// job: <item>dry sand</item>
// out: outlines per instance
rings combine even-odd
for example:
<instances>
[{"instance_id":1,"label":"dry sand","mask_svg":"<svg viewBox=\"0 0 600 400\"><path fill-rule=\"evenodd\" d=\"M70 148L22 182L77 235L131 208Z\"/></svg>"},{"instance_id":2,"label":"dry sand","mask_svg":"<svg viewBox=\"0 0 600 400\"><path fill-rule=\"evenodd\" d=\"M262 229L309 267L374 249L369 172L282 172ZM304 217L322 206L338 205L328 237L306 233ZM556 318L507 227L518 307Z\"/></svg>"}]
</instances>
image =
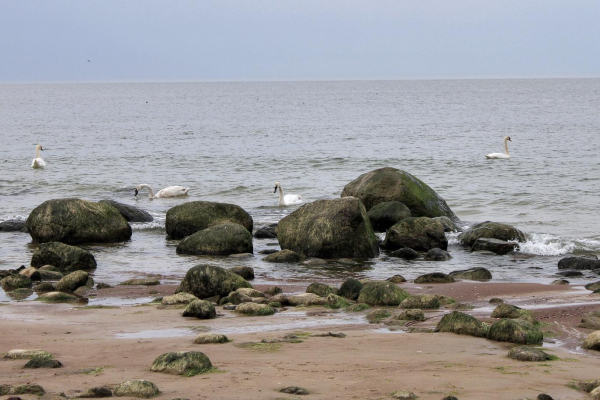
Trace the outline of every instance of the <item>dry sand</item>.
<instances>
[{"instance_id":1,"label":"dry sand","mask_svg":"<svg viewBox=\"0 0 600 400\"><path fill-rule=\"evenodd\" d=\"M52 394L64 393L71 398L89 387L116 384L129 379L146 379L155 383L162 392L157 399L273 399L294 398L317 399L386 399L396 390L411 390L422 399L441 399L450 393L461 399L535 399L539 393L548 393L555 399L588 399L587 395L566 386L572 380L600 378L600 353L583 351L579 347L580 339L590 331L576 327L583 313L600 308L600 297L572 287L529 284L461 283L430 285L402 284L410 293L444 293L476 307L471 313L485 320L491 311L489 297L501 297L525 308L532 307L537 317L550 324L544 330L553 330L555 334L545 346L548 352L559 357L558 361L525 363L509 359L505 356L512 345L448 333L407 333L391 332L383 325L366 323L364 313L349 313L321 308L288 309L269 317L242 317L218 307L219 319L207 320L181 317L181 309L159 309L157 304L98 309L66 304L44 304L36 302L15 302L0 307L0 352L21 348L38 348L53 353L65 366L59 369L23 370L24 360L0 360L0 384L38 383ZM205 352L219 372L189 377L150 372L149 368L155 358L166 352L191 350ZM107 301L117 296L143 297L173 293L174 285L147 288L119 288L98 291L98 298ZM244 343L282 337L293 332L323 333L328 331L345 333L348 337L304 337L301 343L283 343L239 346ZM225 344L196 345L192 341L199 332L225 333L233 342ZM279 393L277 389L291 385L304 387L312 392L309 396L298 396ZM425 328L434 326L446 309L427 313L429 320L415 325ZM283 290L298 289L298 284Z\"/></svg>"}]
</instances>

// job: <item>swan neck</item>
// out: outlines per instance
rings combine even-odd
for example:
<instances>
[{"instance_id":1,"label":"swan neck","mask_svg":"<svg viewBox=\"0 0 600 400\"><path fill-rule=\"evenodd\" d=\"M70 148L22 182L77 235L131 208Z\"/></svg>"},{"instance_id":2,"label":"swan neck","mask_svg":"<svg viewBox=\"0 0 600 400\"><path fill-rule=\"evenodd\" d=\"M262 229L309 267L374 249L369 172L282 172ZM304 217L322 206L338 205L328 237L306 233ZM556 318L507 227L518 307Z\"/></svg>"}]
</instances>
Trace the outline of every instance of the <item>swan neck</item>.
<instances>
[{"instance_id":1,"label":"swan neck","mask_svg":"<svg viewBox=\"0 0 600 400\"><path fill-rule=\"evenodd\" d=\"M506 138L504 141L505 149L505 154L507 155L511 155L509 154L508 145L508 141Z\"/></svg>"},{"instance_id":2,"label":"swan neck","mask_svg":"<svg viewBox=\"0 0 600 400\"><path fill-rule=\"evenodd\" d=\"M149 198L154 198L154 194L153 190L151 186L147 184L142 184L141 183L140 188L147 188L149 192Z\"/></svg>"},{"instance_id":3,"label":"swan neck","mask_svg":"<svg viewBox=\"0 0 600 400\"><path fill-rule=\"evenodd\" d=\"M279 192L279 205L285 205L284 202L284 195L283 190L281 186L281 185L278 186Z\"/></svg>"},{"instance_id":4,"label":"swan neck","mask_svg":"<svg viewBox=\"0 0 600 400\"><path fill-rule=\"evenodd\" d=\"M36 158L40 158L40 151L39 147L36 147Z\"/></svg>"}]
</instances>

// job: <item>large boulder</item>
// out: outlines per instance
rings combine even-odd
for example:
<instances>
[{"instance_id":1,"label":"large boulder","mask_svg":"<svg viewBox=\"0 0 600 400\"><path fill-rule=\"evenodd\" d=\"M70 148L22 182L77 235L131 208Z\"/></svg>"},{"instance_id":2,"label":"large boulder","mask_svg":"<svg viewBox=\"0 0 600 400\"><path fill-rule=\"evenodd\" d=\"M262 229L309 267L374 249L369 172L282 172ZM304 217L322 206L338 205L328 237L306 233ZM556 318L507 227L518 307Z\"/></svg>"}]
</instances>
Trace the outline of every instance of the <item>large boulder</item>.
<instances>
[{"instance_id":1,"label":"large boulder","mask_svg":"<svg viewBox=\"0 0 600 400\"><path fill-rule=\"evenodd\" d=\"M370 258L379 255L379 247L365 209L361 201L356 198L349 197L341 199L325 200L319 200L302 206L280 221L277 228L277 236L282 249L288 249L309 257L326 258L326 259L347 257L352 258Z\"/></svg>"},{"instance_id":2,"label":"large boulder","mask_svg":"<svg viewBox=\"0 0 600 400\"><path fill-rule=\"evenodd\" d=\"M588 335L588 337L584 340L583 344L583 348L593 350L600 351L600 330L598 330Z\"/></svg>"},{"instance_id":3,"label":"large boulder","mask_svg":"<svg viewBox=\"0 0 600 400\"><path fill-rule=\"evenodd\" d=\"M510 225L487 221L481 223L475 224L466 231L459 235L459 239L462 244L470 246L474 245L477 239L482 238L496 239L504 241L508 241L525 242L527 239L525 234L521 231Z\"/></svg>"},{"instance_id":4,"label":"large boulder","mask_svg":"<svg viewBox=\"0 0 600 400\"><path fill-rule=\"evenodd\" d=\"M577 270L589 270L600 269L600 260L594 258L588 257L583 257L569 256L562 259L558 262L558 269Z\"/></svg>"},{"instance_id":5,"label":"large boulder","mask_svg":"<svg viewBox=\"0 0 600 400\"><path fill-rule=\"evenodd\" d=\"M43 243L38 247L37 251L32 255L31 266L38 268L47 265L51 265L64 272L79 270L88 270L96 268L97 265L94 256L88 251L77 247L57 242Z\"/></svg>"},{"instance_id":6,"label":"large boulder","mask_svg":"<svg viewBox=\"0 0 600 400\"><path fill-rule=\"evenodd\" d=\"M346 185L341 193L342 197L351 196L361 198L367 210L382 202L397 201L402 202L410 209L412 216L417 217L423 216L432 218L442 216L446 216L453 220L459 220L443 199L432 189L419 179L404 171L389 167L385 167L364 174Z\"/></svg>"},{"instance_id":7,"label":"large boulder","mask_svg":"<svg viewBox=\"0 0 600 400\"><path fill-rule=\"evenodd\" d=\"M130 205L125 204L112 200L102 200L97 203L110 205L117 209L122 216L129 222L152 222L154 219L151 214L144 210Z\"/></svg>"},{"instance_id":8,"label":"large boulder","mask_svg":"<svg viewBox=\"0 0 600 400\"><path fill-rule=\"evenodd\" d=\"M452 332L452 333L469 335L477 337L486 337L489 326L469 315L457 311L453 311L443 317L437 325L435 329L436 332Z\"/></svg>"},{"instance_id":9,"label":"large boulder","mask_svg":"<svg viewBox=\"0 0 600 400\"><path fill-rule=\"evenodd\" d=\"M491 340L510 342L520 344L538 344L542 343L543 337L543 333L532 323L519 319L501 319L491 326L487 334L487 338Z\"/></svg>"},{"instance_id":10,"label":"large boulder","mask_svg":"<svg viewBox=\"0 0 600 400\"><path fill-rule=\"evenodd\" d=\"M385 202L377 204L369 210L367 214L371 222L373 229L378 232L384 232L390 227L404 219L412 216L410 210L403 203L396 201L392 201L390 202Z\"/></svg>"},{"instance_id":11,"label":"large boulder","mask_svg":"<svg viewBox=\"0 0 600 400\"><path fill-rule=\"evenodd\" d=\"M56 283L55 287L56 291L67 293L72 293L78 288L82 286L92 286L93 284L93 280L91 281L91 285L88 284L89 275L87 272L79 270L80 271L75 271L65 276Z\"/></svg>"},{"instance_id":12,"label":"large boulder","mask_svg":"<svg viewBox=\"0 0 600 400\"><path fill-rule=\"evenodd\" d=\"M173 239L181 239L197 232L213 226L225 223L235 223L244 227L248 232L252 232L253 226L253 219L247 212L240 207L232 204L201 201L195 201L176 206L168 210L166 217L166 230L169 237Z\"/></svg>"},{"instance_id":13,"label":"large boulder","mask_svg":"<svg viewBox=\"0 0 600 400\"><path fill-rule=\"evenodd\" d=\"M114 206L78 199L59 199L46 201L32 211L27 219L26 226L34 242L42 243L53 242L61 242L69 244L94 243L109 243L125 241L131 239L132 229L125 219Z\"/></svg>"},{"instance_id":14,"label":"large boulder","mask_svg":"<svg viewBox=\"0 0 600 400\"><path fill-rule=\"evenodd\" d=\"M185 292L190 293L201 299L211 297L217 295L223 297L240 288L249 288L253 287L248 282L238 275L228 270L217 266L205 264L201 264L189 269L183 280L176 290L176 293Z\"/></svg>"},{"instance_id":15,"label":"large boulder","mask_svg":"<svg viewBox=\"0 0 600 400\"><path fill-rule=\"evenodd\" d=\"M241 225L234 223L223 223L218 225L212 226L192 234L184 238L179 244L176 249L177 254L206 255L225 255L245 253L252 253L253 249L252 236L248 230Z\"/></svg>"},{"instance_id":16,"label":"large boulder","mask_svg":"<svg viewBox=\"0 0 600 400\"><path fill-rule=\"evenodd\" d=\"M476 267L465 270L459 270L453 271L448 274L455 279L461 279L479 281L486 281L492 279L492 275L490 271L485 268L481 267Z\"/></svg>"},{"instance_id":17,"label":"large boulder","mask_svg":"<svg viewBox=\"0 0 600 400\"><path fill-rule=\"evenodd\" d=\"M192 376L208 372L212 369L212 364L208 357L204 353L195 351L188 351L186 352L173 352L163 354L156 358L150 368L151 371L168 373L177 375Z\"/></svg>"},{"instance_id":18,"label":"large boulder","mask_svg":"<svg viewBox=\"0 0 600 400\"><path fill-rule=\"evenodd\" d=\"M452 276L439 272L433 272L435 273L430 273L418 276L413 282L419 284L428 283L452 283L456 281Z\"/></svg>"},{"instance_id":19,"label":"large boulder","mask_svg":"<svg viewBox=\"0 0 600 400\"><path fill-rule=\"evenodd\" d=\"M396 306L409 296L408 292L398 287L394 284L390 282L384 282L376 281L374 282L370 282L363 286L363 287L359 294L357 301L360 303L365 303L369 305L384 306Z\"/></svg>"},{"instance_id":20,"label":"large boulder","mask_svg":"<svg viewBox=\"0 0 600 400\"><path fill-rule=\"evenodd\" d=\"M445 235L443 225L437 220L425 217L413 218L412 217L403 220L388 229L383 246L385 248L389 250L394 250L407 247L416 251L428 251L433 248L439 248L446 251L448 246L448 241Z\"/></svg>"}]
</instances>

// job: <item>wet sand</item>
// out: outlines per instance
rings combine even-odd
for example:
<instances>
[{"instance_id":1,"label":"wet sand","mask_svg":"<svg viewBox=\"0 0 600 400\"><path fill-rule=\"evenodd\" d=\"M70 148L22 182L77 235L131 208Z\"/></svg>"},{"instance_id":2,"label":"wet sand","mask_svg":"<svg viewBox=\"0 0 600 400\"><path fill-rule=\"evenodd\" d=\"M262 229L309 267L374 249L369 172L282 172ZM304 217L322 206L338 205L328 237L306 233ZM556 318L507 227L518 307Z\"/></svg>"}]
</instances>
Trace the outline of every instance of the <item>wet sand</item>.
<instances>
[{"instance_id":1,"label":"wet sand","mask_svg":"<svg viewBox=\"0 0 600 400\"><path fill-rule=\"evenodd\" d=\"M525 308L532 305L535 316L548 325L542 329L556 331L544 346L549 353L560 357L557 361L526 363L509 359L505 356L512 345L468 336L445 333L418 333L392 332L383 324L367 324L363 313L350 313L322 308L289 308L271 317L242 317L218 307L219 319L207 320L181 317L181 309L160 309L157 304L129 305L112 308L87 308L80 305L15 302L0 307L0 353L19 348L40 348L52 353L65 365L59 369L23 370L24 360L0 360L0 384L38 383L52 394L64 393L71 398L90 387L116 384L129 379L146 379L155 383L162 392L157 399L272 399L295 398L318 399L385 399L396 390L411 390L423 399L440 399L451 393L460 399L534 399L540 393L547 393L556 399L587 399L587 395L566 386L572 380L599 378L600 353L584 351L578 348L581 338L590 331L577 327L581 315L593 309L600 309L600 297L574 287L549 285L457 282L453 284L431 285L400 284L411 293L436 293L449 295L476 308L466 311L484 319L490 316L489 297L499 297ZM149 368L155 358L166 351L203 351L219 371L190 378L151 372ZM154 296L169 294L176 290L174 285L99 290L94 303L117 303L123 296L148 301ZM331 332L345 332L346 338L300 336L303 342L239 346L244 343L276 338L296 332L317 334ZM196 345L193 338L202 331L225 333L233 342L225 344ZM446 310L442 309L426 313L428 320L411 326L425 329L433 327ZM276 389L294 385L311 390L311 395L297 396L280 393ZM302 286L295 283L288 287L283 286L284 292L301 291Z\"/></svg>"}]
</instances>

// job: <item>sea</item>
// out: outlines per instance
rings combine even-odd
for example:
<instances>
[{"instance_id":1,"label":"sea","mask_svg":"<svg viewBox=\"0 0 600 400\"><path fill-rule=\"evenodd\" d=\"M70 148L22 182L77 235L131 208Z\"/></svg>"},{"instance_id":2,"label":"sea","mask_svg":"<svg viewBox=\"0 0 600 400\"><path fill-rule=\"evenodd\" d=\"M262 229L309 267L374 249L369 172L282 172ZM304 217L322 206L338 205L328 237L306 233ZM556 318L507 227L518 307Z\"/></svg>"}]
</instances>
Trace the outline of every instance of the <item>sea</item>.
<instances>
[{"instance_id":1,"label":"sea","mask_svg":"<svg viewBox=\"0 0 600 400\"><path fill-rule=\"evenodd\" d=\"M488 268L498 282L552 282L556 277L558 259L571 254L600 254L600 79L525 79L521 80L481 80L129 83L0 84L0 221L25 218L40 203L56 198L111 199L148 210L156 220L150 223L132 223L133 235L129 242L110 245L88 245L99 265L93 274L95 281L116 284L129 278L158 277L165 283L178 283L189 268L202 262L225 266L245 265L255 268L256 283L280 283L306 281L338 282L348 277L383 279L399 273L409 280L428 272L446 272L480 266ZM388 257L385 252L373 260L316 265L263 263L260 250L279 248L276 239L255 239L253 258L184 256L175 254L176 241L167 239L164 226L167 209L186 202L202 200L238 204L252 215L256 228L276 222L299 207L279 207L273 184L280 181L285 193L301 194L305 203L339 197L345 185L367 171L389 166L407 171L425 182L444 198L465 227L487 220L512 224L529 235L520 250L535 257L494 256L472 253L458 243L457 234L449 234L451 261L442 262L409 261ZM0 232L0 270L29 264L36 246L26 232ZM188 198L149 199L145 190L134 198L134 188L145 182L156 190L172 185L190 186ZM503 151L503 136L510 136L510 160L487 160L484 154ZM31 169L37 143L42 145L46 169ZM593 278L588 272L583 278L572 278L573 283Z\"/></svg>"}]
</instances>

